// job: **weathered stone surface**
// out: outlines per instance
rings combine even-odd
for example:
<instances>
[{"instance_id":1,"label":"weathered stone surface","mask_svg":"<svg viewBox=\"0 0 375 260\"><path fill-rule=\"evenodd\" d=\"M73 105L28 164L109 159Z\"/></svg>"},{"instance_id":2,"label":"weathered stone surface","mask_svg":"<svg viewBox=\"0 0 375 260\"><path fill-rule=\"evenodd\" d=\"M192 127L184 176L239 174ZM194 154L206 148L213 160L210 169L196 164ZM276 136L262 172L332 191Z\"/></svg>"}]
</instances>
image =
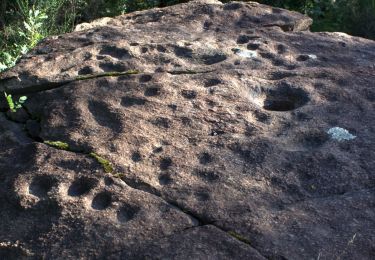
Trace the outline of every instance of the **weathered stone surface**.
<instances>
[{"instance_id":1,"label":"weathered stone surface","mask_svg":"<svg viewBox=\"0 0 375 260\"><path fill-rule=\"evenodd\" d=\"M0 215L2 222L0 229L1 241L14 242L19 240L25 249L18 254L21 255L48 258L103 258L112 253L121 250L130 250L141 242L169 235L186 228L196 226L199 222L161 199L148 193L130 188L122 181L103 174L99 164L85 155L55 149L39 144L32 144L27 146L14 149L2 154L0 161L2 185L0 189L1 206ZM14 251L0 247L0 256L5 259Z\"/></svg>"},{"instance_id":2,"label":"weathered stone surface","mask_svg":"<svg viewBox=\"0 0 375 260\"><path fill-rule=\"evenodd\" d=\"M372 259L375 255L375 174L375 112L375 45L372 41L337 33L312 33L307 30L312 20L300 14L253 3L229 3L225 5L215 1L194 1L187 4L135 13L104 20L88 29L44 40L14 68L1 75L0 90L28 96L25 111L16 112L30 117L19 121L4 112L0 117L2 155L0 161L0 216L4 224L0 229L0 256L111 258L262 259ZM328 130L336 126L346 129L357 138L342 142L329 138ZM68 152L45 145L42 141L59 141L69 144Z\"/></svg>"},{"instance_id":3,"label":"weathered stone surface","mask_svg":"<svg viewBox=\"0 0 375 260\"><path fill-rule=\"evenodd\" d=\"M153 241L134 248L128 251L124 250L110 256L110 258L127 259L231 259L235 256L239 259L266 259L253 249L246 244L230 236L226 233L215 227L210 225L193 228L177 233L162 239Z\"/></svg>"}]
</instances>

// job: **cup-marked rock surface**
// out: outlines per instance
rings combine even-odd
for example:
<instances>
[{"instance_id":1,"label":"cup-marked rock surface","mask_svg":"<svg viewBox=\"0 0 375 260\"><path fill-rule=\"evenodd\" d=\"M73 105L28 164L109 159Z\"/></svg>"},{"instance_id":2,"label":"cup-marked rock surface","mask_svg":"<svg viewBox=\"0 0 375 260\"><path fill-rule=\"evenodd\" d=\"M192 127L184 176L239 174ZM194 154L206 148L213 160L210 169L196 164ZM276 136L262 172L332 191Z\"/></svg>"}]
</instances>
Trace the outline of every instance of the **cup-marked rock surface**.
<instances>
[{"instance_id":1,"label":"cup-marked rock surface","mask_svg":"<svg viewBox=\"0 0 375 260\"><path fill-rule=\"evenodd\" d=\"M159 9L154 9L102 20L76 28L76 32L45 39L13 68L0 75L0 91L29 97L24 107L15 113L7 112L5 100L1 100L0 214L0 258L43 258L176 259L373 259L375 255L375 112L375 42L339 33L310 33L311 19L300 14L255 3L230 2L226 5L214 0L201 0ZM334 127L344 128L356 138L342 141L331 138L327 131Z\"/></svg>"}]
</instances>

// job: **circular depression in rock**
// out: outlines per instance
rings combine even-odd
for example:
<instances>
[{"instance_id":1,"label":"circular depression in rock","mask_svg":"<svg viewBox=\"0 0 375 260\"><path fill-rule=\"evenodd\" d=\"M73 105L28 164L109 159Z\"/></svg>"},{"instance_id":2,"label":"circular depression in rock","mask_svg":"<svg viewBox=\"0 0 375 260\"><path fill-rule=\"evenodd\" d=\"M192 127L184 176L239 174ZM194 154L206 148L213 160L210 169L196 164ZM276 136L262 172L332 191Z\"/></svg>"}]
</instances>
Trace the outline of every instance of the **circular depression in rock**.
<instances>
[{"instance_id":1,"label":"circular depression in rock","mask_svg":"<svg viewBox=\"0 0 375 260\"><path fill-rule=\"evenodd\" d=\"M132 205L125 204L118 210L117 215L118 221L123 222L127 222L135 218L135 217L140 210L140 208Z\"/></svg>"},{"instance_id":2,"label":"circular depression in rock","mask_svg":"<svg viewBox=\"0 0 375 260\"><path fill-rule=\"evenodd\" d=\"M38 176L34 178L30 184L29 189L30 194L31 194L38 197L46 197L48 192L56 185L57 181L54 177L50 176Z\"/></svg>"},{"instance_id":3,"label":"circular depression in rock","mask_svg":"<svg viewBox=\"0 0 375 260\"><path fill-rule=\"evenodd\" d=\"M73 197L80 196L86 194L96 186L98 182L96 179L84 177L83 177L76 179L71 185L68 190L68 195Z\"/></svg>"},{"instance_id":4,"label":"circular depression in rock","mask_svg":"<svg viewBox=\"0 0 375 260\"><path fill-rule=\"evenodd\" d=\"M292 87L288 85L283 85L275 88L267 90L265 94L265 98L263 102L263 109L271 111L290 111L300 107L306 104L310 100L307 92L302 89Z\"/></svg>"},{"instance_id":5,"label":"circular depression in rock","mask_svg":"<svg viewBox=\"0 0 375 260\"><path fill-rule=\"evenodd\" d=\"M99 210L103 210L107 208L111 205L112 201L112 197L110 192L105 191L96 195L93 200L91 205L93 209Z\"/></svg>"}]
</instances>

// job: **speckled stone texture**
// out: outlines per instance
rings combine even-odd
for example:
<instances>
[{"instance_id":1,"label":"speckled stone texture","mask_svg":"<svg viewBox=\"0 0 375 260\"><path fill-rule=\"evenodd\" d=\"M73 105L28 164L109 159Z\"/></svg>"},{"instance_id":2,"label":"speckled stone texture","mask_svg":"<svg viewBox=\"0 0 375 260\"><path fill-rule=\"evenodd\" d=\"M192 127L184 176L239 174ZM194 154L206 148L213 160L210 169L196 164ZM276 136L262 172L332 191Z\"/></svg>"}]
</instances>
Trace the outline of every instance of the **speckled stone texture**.
<instances>
[{"instance_id":1,"label":"speckled stone texture","mask_svg":"<svg viewBox=\"0 0 375 260\"><path fill-rule=\"evenodd\" d=\"M341 33L313 33L308 31L312 19L300 14L251 2L223 4L214 0L201 0L159 9L154 9L101 20L77 27L75 32L45 39L13 68L0 75L0 91L29 97L24 107L15 113L8 111L5 99L1 100L0 131L0 258L51 259L346 259L375 259L375 42ZM341 141L331 138L327 131L334 127L343 128L356 138ZM44 143L57 140L70 145L66 151Z\"/></svg>"}]
</instances>

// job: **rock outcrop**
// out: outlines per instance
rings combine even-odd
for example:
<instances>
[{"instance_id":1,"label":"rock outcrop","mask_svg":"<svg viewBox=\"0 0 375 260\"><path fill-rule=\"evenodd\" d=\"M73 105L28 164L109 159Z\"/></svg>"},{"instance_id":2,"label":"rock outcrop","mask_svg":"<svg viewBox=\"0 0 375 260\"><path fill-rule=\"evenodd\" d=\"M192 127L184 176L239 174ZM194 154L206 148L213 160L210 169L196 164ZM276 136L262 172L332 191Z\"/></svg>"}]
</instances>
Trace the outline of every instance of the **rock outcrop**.
<instances>
[{"instance_id":1,"label":"rock outcrop","mask_svg":"<svg viewBox=\"0 0 375 260\"><path fill-rule=\"evenodd\" d=\"M339 33L313 33L308 31L312 19L301 14L254 3L206 1L193 1L185 4L133 13L84 26L85 30L45 39L13 68L0 75L0 91L12 94L15 101L21 94L28 97L24 107L13 113L8 111L5 99L1 100L0 133L0 258L95 259L374 259L375 255L375 42ZM348 138L336 139L328 133L345 128Z\"/></svg>"}]
</instances>

